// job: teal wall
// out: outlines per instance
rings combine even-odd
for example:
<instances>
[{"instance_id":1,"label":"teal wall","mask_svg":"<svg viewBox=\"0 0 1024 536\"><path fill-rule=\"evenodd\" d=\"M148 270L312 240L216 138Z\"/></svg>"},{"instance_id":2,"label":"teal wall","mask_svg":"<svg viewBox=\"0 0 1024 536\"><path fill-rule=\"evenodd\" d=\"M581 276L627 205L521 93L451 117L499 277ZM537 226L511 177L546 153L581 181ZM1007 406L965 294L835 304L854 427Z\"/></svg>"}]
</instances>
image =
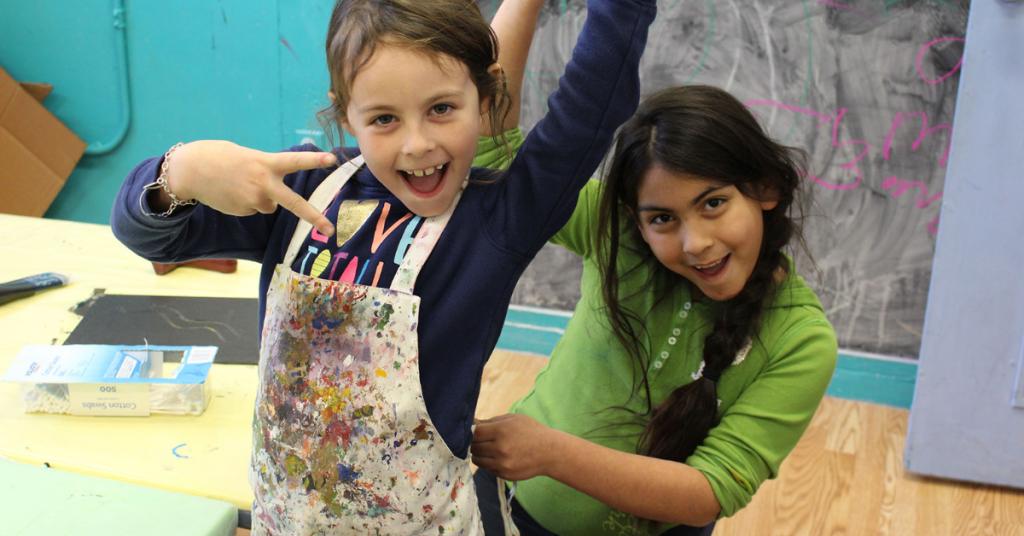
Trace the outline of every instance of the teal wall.
<instances>
[{"instance_id":1,"label":"teal wall","mask_svg":"<svg viewBox=\"0 0 1024 536\"><path fill-rule=\"evenodd\" d=\"M333 0L179 0L174 2L94 0L0 0L0 64L18 80L53 83L55 89L44 104L98 153L117 139L127 120L127 133L114 150L83 157L46 217L106 224L113 197L124 176L142 159L160 153L177 141L200 139L225 139L262 150L279 150L310 138L321 146L325 144L315 113L326 105L327 80L323 44ZM117 60L126 49L126 74Z\"/></svg>"}]
</instances>

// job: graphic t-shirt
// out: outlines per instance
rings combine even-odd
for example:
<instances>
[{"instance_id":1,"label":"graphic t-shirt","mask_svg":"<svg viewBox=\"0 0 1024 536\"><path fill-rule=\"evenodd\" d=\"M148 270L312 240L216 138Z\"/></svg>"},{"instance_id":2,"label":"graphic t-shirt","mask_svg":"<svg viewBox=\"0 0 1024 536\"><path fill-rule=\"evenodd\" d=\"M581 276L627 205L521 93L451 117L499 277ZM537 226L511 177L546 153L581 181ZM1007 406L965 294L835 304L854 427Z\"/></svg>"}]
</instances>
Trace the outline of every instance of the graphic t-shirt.
<instances>
[{"instance_id":1,"label":"graphic t-shirt","mask_svg":"<svg viewBox=\"0 0 1024 536\"><path fill-rule=\"evenodd\" d=\"M324 214L337 227L334 236L325 236L314 228L301 247L292 268L295 272L313 277L375 287L389 287L398 268L424 219L414 214L392 199L343 199L343 195L335 195Z\"/></svg>"}]
</instances>

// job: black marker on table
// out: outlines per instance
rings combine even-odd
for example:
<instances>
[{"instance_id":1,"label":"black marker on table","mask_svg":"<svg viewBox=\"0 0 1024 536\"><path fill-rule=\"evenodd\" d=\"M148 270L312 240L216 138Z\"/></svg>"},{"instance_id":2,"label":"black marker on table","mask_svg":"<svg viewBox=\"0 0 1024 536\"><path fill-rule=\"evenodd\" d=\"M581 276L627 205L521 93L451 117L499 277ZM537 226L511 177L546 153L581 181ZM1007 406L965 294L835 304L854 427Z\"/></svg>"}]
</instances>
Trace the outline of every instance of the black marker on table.
<instances>
[{"instance_id":1,"label":"black marker on table","mask_svg":"<svg viewBox=\"0 0 1024 536\"><path fill-rule=\"evenodd\" d=\"M41 290L53 287L62 286L68 282L68 278L63 275L51 272L46 272L3 283L0 283L0 305L25 297L30 296Z\"/></svg>"}]
</instances>

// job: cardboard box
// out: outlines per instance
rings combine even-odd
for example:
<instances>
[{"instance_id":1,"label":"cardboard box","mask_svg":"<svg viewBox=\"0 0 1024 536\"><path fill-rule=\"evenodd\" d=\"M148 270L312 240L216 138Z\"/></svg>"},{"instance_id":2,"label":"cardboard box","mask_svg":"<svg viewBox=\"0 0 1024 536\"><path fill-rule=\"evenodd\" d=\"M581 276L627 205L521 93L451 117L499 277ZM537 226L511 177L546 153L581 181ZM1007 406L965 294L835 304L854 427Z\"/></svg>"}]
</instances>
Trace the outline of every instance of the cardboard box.
<instances>
[{"instance_id":1,"label":"cardboard box","mask_svg":"<svg viewBox=\"0 0 1024 536\"><path fill-rule=\"evenodd\" d=\"M46 109L40 102L52 88L44 84L26 84L27 89L15 81L4 69L0 67L0 212L30 216L42 216L63 186L86 148L86 144Z\"/></svg>"}]
</instances>

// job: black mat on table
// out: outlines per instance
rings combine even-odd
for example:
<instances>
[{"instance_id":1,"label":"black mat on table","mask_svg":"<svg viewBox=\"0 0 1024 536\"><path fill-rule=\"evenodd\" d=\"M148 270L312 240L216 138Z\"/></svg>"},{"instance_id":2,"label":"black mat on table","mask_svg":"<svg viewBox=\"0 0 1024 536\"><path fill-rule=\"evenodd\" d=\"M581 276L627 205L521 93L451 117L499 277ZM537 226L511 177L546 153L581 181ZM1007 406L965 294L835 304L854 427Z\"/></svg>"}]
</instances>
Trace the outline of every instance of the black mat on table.
<instances>
[{"instance_id":1,"label":"black mat on table","mask_svg":"<svg viewBox=\"0 0 1024 536\"><path fill-rule=\"evenodd\" d=\"M253 298L229 298L117 295L99 294L77 306L74 311L83 318L64 343L69 344L165 345L218 346L215 362L230 364L256 364L258 360L258 300Z\"/></svg>"}]
</instances>

